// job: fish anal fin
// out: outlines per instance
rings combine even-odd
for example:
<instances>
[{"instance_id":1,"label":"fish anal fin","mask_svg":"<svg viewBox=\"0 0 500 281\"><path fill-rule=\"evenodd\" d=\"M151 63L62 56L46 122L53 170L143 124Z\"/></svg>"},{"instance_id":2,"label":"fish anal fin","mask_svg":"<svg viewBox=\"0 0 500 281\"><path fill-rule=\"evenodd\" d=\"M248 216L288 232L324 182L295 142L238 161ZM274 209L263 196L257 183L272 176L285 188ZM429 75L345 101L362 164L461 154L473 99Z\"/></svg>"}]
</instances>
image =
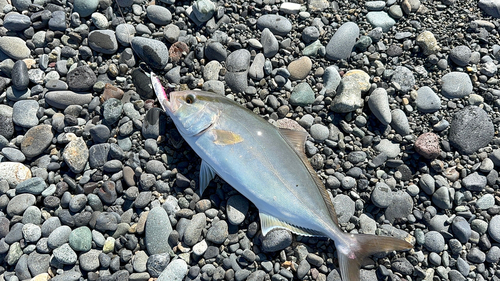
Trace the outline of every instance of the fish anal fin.
<instances>
[{"instance_id":1,"label":"fish anal fin","mask_svg":"<svg viewBox=\"0 0 500 281\"><path fill-rule=\"evenodd\" d=\"M206 161L202 160L199 177L200 196L202 196L205 190L209 184L211 180L215 177L216 173L215 171Z\"/></svg>"},{"instance_id":2,"label":"fish anal fin","mask_svg":"<svg viewBox=\"0 0 500 281\"><path fill-rule=\"evenodd\" d=\"M307 169L315 183L322 196L329 211L330 216L335 223L338 224L338 219L333 204L329 195L327 192L322 180L319 178L314 169L311 165L304 151L305 143L308 133L306 132L280 128L279 130L281 134L292 148L293 148Z\"/></svg>"},{"instance_id":3,"label":"fish anal fin","mask_svg":"<svg viewBox=\"0 0 500 281\"><path fill-rule=\"evenodd\" d=\"M212 130L212 131L214 135L214 143L218 145L230 145L238 143L243 141L243 137L240 135L236 133L230 131L218 129L217 129Z\"/></svg>"},{"instance_id":4,"label":"fish anal fin","mask_svg":"<svg viewBox=\"0 0 500 281\"><path fill-rule=\"evenodd\" d=\"M366 234L354 234L344 233L347 237L339 241L346 241L347 243L336 243L337 253L342 280L359 280L360 272L360 266L363 260L367 257L374 254L379 253L411 249L413 245L405 241L394 237L370 235Z\"/></svg>"},{"instance_id":5,"label":"fish anal fin","mask_svg":"<svg viewBox=\"0 0 500 281\"><path fill-rule=\"evenodd\" d=\"M273 216L260 212L259 214L261 223L262 233L265 237L271 230L276 229L286 229L296 234L304 236L326 236L316 231L298 227L278 219Z\"/></svg>"}]
</instances>

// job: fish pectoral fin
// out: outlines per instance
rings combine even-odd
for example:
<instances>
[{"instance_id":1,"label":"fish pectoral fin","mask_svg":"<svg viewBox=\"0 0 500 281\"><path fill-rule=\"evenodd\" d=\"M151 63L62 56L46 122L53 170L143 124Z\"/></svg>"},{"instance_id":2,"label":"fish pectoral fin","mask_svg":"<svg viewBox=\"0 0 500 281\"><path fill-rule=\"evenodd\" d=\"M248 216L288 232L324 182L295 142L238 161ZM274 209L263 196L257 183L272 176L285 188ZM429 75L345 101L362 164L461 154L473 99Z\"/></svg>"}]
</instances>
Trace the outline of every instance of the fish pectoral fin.
<instances>
[{"instance_id":1,"label":"fish pectoral fin","mask_svg":"<svg viewBox=\"0 0 500 281\"><path fill-rule=\"evenodd\" d=\"M283 221L278 219L273 216L260 212L259 214L261 223L262 233L265 237L271 230L276 229L286 229L296 234L304 236L325 236L325 235L313 230L308 229L295 226Z\"/></svg>"},{"instance_id":2,"label":"fish pectoral fin","mask_svg":"<svg viewBox=\"0 0 500 281\"><path fill-rule=\"evenodd\" d=\"M200 169L199 182L200 192L200 196L202 196L206 188L209 184L211 180L215 177L216 173L215 171L206 161L202 160L201 166Z\"/></svg>"},{"instance_id":3,"label":"fish pectoral fin","mask_svg":"<svg viewBox=\"0 0 500 281\"><path fill-rule=\"evenodd\" d=\"M217 129L213 129L212 131L214 135L214 143L218 145L230 145L242 142L244 138L240 135L236 133L226 130Z\"/></svg>"}]
</instances>

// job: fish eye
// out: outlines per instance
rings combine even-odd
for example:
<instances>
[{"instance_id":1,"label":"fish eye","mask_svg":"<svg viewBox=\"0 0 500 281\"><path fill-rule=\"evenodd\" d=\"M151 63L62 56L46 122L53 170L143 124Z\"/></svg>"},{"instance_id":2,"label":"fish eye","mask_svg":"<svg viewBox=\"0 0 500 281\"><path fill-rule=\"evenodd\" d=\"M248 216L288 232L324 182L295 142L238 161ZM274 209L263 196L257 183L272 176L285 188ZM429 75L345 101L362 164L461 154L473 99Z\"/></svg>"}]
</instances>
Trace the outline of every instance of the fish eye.
<instances>
[{"instance_id":1,"label":"fish eye","mask_svg":"<svg viewBox=\"0 0 500 281\"><path fill-rule=\"evenodd\" d=\"M187 104L191 104L195 102L195 98L194 95L190 94L186 97L186 102Z\"/></svg>"}]
</instances>

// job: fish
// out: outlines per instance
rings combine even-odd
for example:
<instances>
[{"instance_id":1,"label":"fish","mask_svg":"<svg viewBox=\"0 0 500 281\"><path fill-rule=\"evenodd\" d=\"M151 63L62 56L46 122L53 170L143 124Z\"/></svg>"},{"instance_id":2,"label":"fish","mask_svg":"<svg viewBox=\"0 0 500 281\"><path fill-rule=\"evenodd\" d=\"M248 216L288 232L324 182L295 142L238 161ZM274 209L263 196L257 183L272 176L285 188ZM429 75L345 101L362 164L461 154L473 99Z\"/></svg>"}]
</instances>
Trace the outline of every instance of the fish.
<instances>
[{"instance_id":1,"label":"fish","mask_svg":"<svg viewBox=\"0 0 500 281\"><path fill-rule=\"evenodd\" d=\"M206 189L210 181L217 175L243 195L257 207L263 236L275 229L286 229L298 235L327 237L335 243L341 276L344 281L359 281L361 263L365 257L377 253L412 249L412 244L404 240L394 237L347 233L341 230L333 204L323 183L310 164L304 151L307 132L287 129L279 129L261 117L221 94L194 90L176 91L166 93L158 77L151 72L151 82L159 103L172 120L180 134L201 159L199 182L200 194Z\"/></svg>"}]
</instances>

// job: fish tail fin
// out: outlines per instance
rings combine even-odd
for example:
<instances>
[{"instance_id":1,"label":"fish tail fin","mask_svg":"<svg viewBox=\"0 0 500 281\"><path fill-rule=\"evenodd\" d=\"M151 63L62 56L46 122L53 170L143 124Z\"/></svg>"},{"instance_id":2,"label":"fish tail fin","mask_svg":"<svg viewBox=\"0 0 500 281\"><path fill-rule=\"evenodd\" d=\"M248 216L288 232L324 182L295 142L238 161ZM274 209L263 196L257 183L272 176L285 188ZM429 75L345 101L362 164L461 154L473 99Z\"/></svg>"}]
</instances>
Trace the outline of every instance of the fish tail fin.
<instances>
[{"instance_id":1,"label":"fish tail fin","mask_svg":"<svg viewBox=\"0 0 500 281\"><path fill-rule=\"evenodd\" d=\"M343 281L358 281L360 278L360 269L361 263L366 257L378 253L412 249L413 248L412 244L400 239L392 237L363 234L353 234L345 233L345 238L338 242L336 240L336 245L339 262L341 276Z\"/></svg>"}]
</instances>

